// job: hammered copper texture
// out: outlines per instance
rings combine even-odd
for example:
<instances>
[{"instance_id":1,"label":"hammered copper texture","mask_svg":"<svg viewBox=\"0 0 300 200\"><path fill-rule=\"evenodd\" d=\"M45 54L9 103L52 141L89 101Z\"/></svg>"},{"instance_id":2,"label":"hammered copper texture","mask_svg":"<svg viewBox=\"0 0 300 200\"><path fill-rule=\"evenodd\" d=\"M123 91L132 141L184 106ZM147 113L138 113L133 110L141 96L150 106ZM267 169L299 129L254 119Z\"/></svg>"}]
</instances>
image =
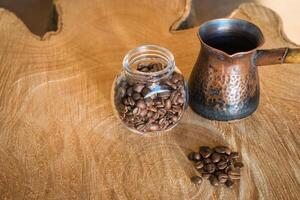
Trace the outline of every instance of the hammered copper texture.
<instances>
[{"instance_id":1,"label":"hammered copper texture","mask_svg":"<svg viewBox=\"0 0 300 200\"><path fill-rule=\"evenodd\" d=\"M202 46L200 54L191 75L189 84L191 107L196 111L208 118L227 120L246 116L253 112L257 107L259 96L259 86L257 68L253 62L254 51L241 56L235 57L229 57L213 50L202 44Z\"/></svg>"}]
</instances>

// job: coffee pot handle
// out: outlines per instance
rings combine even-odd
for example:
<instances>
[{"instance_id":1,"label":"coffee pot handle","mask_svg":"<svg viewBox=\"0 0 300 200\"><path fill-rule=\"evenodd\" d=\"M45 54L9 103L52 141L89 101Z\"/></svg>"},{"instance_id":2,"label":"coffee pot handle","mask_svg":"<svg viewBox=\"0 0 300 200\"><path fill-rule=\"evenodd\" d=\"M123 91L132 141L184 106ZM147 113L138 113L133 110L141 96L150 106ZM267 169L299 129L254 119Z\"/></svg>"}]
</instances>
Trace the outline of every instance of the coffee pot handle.
<instances>
[{"instance_id":1,"label":"coffee pot handle","mask_svg":"<svg viewBox=\"0 0 300 200\"><path fill-rule=\"evenodd\" d=\"M270 49L265 49L257 50L257 54L255 56L255 62L257 66L266 65L280 64L287 63L300 63L300 48L292 48L284 47L286 48Z\"/></svg>"}]
</instances>

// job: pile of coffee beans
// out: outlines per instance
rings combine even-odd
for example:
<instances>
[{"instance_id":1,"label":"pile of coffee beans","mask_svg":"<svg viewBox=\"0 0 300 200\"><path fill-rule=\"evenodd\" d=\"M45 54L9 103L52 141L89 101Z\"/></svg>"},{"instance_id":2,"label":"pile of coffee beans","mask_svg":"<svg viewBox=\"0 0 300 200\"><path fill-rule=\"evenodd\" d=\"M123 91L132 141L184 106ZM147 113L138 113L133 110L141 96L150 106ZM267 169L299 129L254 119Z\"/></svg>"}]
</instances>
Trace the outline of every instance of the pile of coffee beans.
<instances>
[{"instance_id":1,"label":"pile of coffee beans","mask_svg":"<svg viewBox=\"0 0 300 200\"><path fill-rule=\"evenodd\" d=\"M186 96L184 82L184 78L181 74L174 71L174 72L165 79L160 80L155 83L149 83L136 80L130 80L126 79L122 80L116 88L116 99L117 109L121 119L128 127L142 133L167 130L177 124L183 114L186 101ZM162 70L166 67L160 63L150 63L146 64L140 64L137 66L137 70L143 72L148 72L150 73Z\"/></svg>"},{"instance_id":2,"label":"pile of coffee beans","mask_svg":"<svg viewBox=\"0 0 300 200\"><path fill-rule=\"evenodd\" d=\"M196 175L191 178L191 181L196 184L200 184L203 182L203 178L208 178L212 186L217 186L223 184L227 186L228 188L232 188L235 180L240 180L240 169L244 166L243 163L237 160L239 157L239 152L232 152L228 147L224 146L217 146L213 148L206 146L202 146L199 148L199 152L192 152L188 155L188 159L194 162L196 168L200 175L200 176Z\"/></svg>"}]
</instances>

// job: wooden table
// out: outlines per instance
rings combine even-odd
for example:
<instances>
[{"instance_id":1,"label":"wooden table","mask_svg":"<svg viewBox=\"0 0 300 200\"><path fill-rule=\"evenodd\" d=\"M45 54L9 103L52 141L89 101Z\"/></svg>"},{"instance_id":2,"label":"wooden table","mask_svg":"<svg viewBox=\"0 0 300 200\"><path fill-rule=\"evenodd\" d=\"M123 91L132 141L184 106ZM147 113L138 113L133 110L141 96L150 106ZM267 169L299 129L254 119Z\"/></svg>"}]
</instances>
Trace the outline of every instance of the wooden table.
<instances>
[{"instance_id":1,"label":"wooden table","mask_svg":"<svg viewBox=\"0 0 300 200\"><path fill-rule=\"evenodd\" d=\"M4 9L0 9L0 193L0 199L199 199L300 199L300 130L300 65L283 65L260 67L261 99L259 109L249 118L236 122L218 122L206 120L188 109L180 125L170 132L156 136L143 137L132 133L125 129L113 113L110 96L113 80L121 69L121 61L127 51L141 44L155 43L168 48L174 53L177 65L188 79L199 50L199 42L196 36L197 27L188 30L174 31L189 12L190 1L180 0L169 1L161 0L152 1L140 0L125 1L121 0L85 1L74 1L66 0L57 2L59 17L58 32L49 32L42 39L32 34L17 17ZM245 166L242 172L242 179L231 191L223 187L214 188L206 181L199 188L190 182L190 177L196 173L191 163L187 160L186 155L190 150L197 150L199 145L217 145L224 144L240 152ZM266 37L265 49L286 46L297 47L285 37L280 19L275 13L268 9L254 4L244 4L230 16L252 21L261 27Z\"/></svg>"}]
</instances>

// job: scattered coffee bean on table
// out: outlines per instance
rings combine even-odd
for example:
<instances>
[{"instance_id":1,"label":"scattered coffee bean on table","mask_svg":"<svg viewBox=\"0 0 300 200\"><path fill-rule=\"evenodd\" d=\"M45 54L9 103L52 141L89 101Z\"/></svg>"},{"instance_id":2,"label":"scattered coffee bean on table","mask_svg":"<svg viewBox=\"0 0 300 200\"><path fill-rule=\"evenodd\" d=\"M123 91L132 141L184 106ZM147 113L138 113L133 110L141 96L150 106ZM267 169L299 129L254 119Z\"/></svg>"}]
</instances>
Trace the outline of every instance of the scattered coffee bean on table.
<instances>
[{"instance_id":1,"label":"scattered coffee bean on table","mask_svg":"<svg viewBox=\"0 0 300 200\"><path fill-rule=\"evenodd\" d=\"M144 82L136 80L128 81L130 80L122 80L118 85L116 89L117 93L116 102L118 112L121 119L127 126L142 133L168 130L176 124L181 118L184 112L186 101L186 94L184 82L184 77L178 72L174 71L168 78L161 80L155 84L151 82ZM152 62L148 63L139 63L136 68L137 71L151 74L151 73L160 71L166 68L162 63L155 63ZM201 159L199 152L195 157L195 159Z\"/></svg>"},{"instance_id":2,"label":"scattered coffee bean on table","mask_svg":"<svg viewBox=\"0 0 300 200\"><path fill-rule=\"evenodd\" d=\"M200 185L202 183L203 179L199 176L193 176L192 178L191 176L191 181L195 184L196 184Z\"/></svg>"},{"instance_id":3,"label":"scattered coffee bean on table","mask_svg":"<svg viewBox=\"0 0 300 200\"><path fill-rule=\"evenodd\" d=\"M202 146L199 148L199 152L192 152L188 154L188 159L194 162L196 170L199 172L200 176L193 176L190 180L194 183L201 184L204 178L208 178L211 185L216 186L220 185L224 185L229 188L232 188L235 182L240 179L241 174L240 173L240 169L244 166L242 162L237 160L239 157L239 152L232 152L229 147L223 146L217 146L213 148L206 146Z\"/></svg>"}]
</instances>

